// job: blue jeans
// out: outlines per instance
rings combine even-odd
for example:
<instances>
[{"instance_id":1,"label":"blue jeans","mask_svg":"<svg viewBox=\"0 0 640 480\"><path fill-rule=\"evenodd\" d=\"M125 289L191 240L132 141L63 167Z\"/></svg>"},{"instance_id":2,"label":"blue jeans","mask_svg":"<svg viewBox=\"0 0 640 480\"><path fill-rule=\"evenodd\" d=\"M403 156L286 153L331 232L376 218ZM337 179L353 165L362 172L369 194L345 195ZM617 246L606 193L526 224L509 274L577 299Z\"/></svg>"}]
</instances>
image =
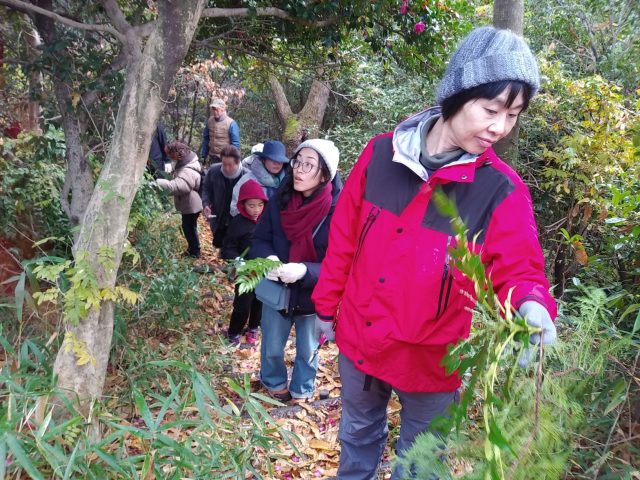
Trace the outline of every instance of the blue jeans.
<instances>
[{"instance_id":1,"label":"blue jeans","mask_svg":"<svg viewBox=\"0 0 640 480\"><path fill-rule=\"evenodd\" d=\"M318 362L318 351L319 345L315 333L315 315L302 315L290 317L286 317L263 304L262 311L261 327L262 331L260 376L262 384L270 391L282 390L287 387L287 369L285 364L284 351L292 326L295 325L296 335L296 353L289 390L293 398L310 398L313 394Z\"/></svg>"}]
</instances>

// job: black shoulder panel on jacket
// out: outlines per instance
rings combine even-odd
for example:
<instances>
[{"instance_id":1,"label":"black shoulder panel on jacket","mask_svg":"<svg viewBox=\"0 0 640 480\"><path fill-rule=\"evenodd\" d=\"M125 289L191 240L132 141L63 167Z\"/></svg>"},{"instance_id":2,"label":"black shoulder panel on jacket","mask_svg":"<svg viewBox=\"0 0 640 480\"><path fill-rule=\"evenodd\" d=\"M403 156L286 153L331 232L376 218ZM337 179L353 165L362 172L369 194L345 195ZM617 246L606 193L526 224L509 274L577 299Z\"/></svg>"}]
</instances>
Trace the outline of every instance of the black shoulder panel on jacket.
<instances>
[{"instance_id":1,"label":"black shoulder panel on jacket","mask_svg":"<svg viewBox=\"0 0 640 480\"><path fill-rule=\"evenodd\" d=\"M406 166L392 161L393 155L392 137L382 137L374 142L372 156L366 170L366 176L365 199L387 211L399 215L415 196L424 182Z\"/></svg>"},{"instance_id":2,"label":"black shoulder panel on jacket","mask_svg":"<svg viewBox=\"0 0 640 480\"><path fill-rule=\"evenodd\" d=\"M454 182L438 186L449 198L454 200L460 215L468 229L468 240L472 240L478 232L477 244L483 244L488 226L494 211L509 194L515 189L515 184L504 174L487 164L476 170L474 181L470 183L462 183ZM449 218L442 215L438 212L435 203L431 200L422 223L426 227L453 236Z\"/></svg>"}]
</instances>

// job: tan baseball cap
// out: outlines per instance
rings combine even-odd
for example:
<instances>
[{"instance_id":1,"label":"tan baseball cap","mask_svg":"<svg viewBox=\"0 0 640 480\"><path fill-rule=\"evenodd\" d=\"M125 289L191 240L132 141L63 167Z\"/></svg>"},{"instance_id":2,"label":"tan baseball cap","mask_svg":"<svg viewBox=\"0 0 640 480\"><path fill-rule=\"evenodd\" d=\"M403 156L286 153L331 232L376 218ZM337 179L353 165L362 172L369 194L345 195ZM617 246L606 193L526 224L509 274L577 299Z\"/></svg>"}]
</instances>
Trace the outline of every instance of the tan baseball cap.
<instances>
[{"instance_id":1,"label":"tan baseball cap","mask_svg":"<svg viewBox=\"0 0 640 480\"><path fill-rule=\"evenodd\" d=\"M219 98L214 98L216 99L213 99L210 105L211 108L226 108L226 104L223 100Z\"/></svg>"}]
</instances>

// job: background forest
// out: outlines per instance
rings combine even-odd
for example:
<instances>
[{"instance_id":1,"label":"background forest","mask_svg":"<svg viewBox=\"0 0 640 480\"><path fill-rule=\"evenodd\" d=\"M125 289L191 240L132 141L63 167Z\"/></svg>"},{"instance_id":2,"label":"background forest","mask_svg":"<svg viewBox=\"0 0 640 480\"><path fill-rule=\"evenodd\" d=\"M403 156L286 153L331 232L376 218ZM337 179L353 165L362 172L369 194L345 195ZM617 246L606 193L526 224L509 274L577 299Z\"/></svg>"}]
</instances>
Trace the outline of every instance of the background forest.
<instances>
[{"instance_id":1,"label":"background forest","mask_svg":"<svg viewBox=\"0 0 640 480\"><path fill-rule=\"evenodd\" d=\"M103 1L0 0L0 479L141 478L327 478L336 473L335 421L339 414L333 348L325 352L324 385L334 400L289 412L258 392L251 373L255 351L239 354L217 335L228 314L230 285L227 276L193 273L198 262L183 259L178 216L146 170L151 135L159 122L171 139L182 139L198 153L212 97L225 97L230 115L240 124L243 157L258 142L275 137L291 149L304 138L327 137L339 146L343 179L370 137L393 128L400 119L433 104L434 89L458 40L474 26L490 24L520 28L539 60L542 89L520 121L518 135L502 151L530 187L552 287L560 306L559 341L527 369L516 369L509 344L512 319L503 322L490 301L479 303L471 338L463 345L466 398L440 437L423 436L408 457L419 478L592 479L640 479L640 33L640 3L634 0L474 1L441 0L321 1ZM397 412L391 412L391 438L397 435ZM244 374L234 374L239 361L246 362ZM218 262L212 251L205 261Z\"/></svg>"}]
</instances>

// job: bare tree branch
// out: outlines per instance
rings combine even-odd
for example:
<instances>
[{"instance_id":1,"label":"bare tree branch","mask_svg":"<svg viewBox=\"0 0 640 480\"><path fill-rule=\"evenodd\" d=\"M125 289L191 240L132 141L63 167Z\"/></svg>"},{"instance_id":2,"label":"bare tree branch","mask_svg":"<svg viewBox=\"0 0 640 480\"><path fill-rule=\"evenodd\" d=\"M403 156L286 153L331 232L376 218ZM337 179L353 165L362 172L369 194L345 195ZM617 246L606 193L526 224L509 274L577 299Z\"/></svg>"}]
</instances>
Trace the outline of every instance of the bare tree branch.
<instances>
[{"instance_id":1,"label":"bare tree branch","mask_svg":"<svg viewBox=\"0 0 640 480\"><path fill-rule=\"evenodd\" d=\"M120 33L124 34L125 39L122 43L129 63L134 63L140 60L142 52L142 38L141 36L142 30L135 30L126 19L116 0L101 0L101 3L111 21Z\"/></svg>"},{"instance_id":2,"label":"bare tree branch","mask_svg":"<svg viewBox=\"0 0 640 480\"><path fill-rule=\"evenodd\" d=\"M340 17L331 17L323 20L311 21L294 16L283 10L275 7L255 8L255 16L270 16L279 18L307 26L314 27L324 27L336 24ZM247 8L207 8L203 10L202 17L216 18L235 17L247 17L252 15L252 11Z\"/></svg>"},{"instance_id":3,"label":"bare tree branch","mask_svg":"<svg viewBox=\"0 0 640 480\"><path fill-rule=\"evenodd\" d=\"M118 5L116 0L101 0L101 4L105 10L108 16L115 27L119 31L126 35L126 34L132 27L126 19L122 11Z\"/></svg>"},{"instance_id":4,"label":"bare tree branch","mask_svg":"<svg viewBox=\"0 0 640 480\"><path fill-rule=\"evenodd\" d=\"M279 119L282 125L286 125L287 119L294 114L293 113L283 88L281 84L274 75L269 75L268 80L274 98Z\"/></svg>"},{"instance_id":5,"label":"bare tree branch","mask_svg":"<svg viewBox=\"0 0 640 480\"><path fill-rule=\"evenodd\" d=\"M39 7L20 0L0 0L0 5L7 6L18 10L36 13L52 19L60 23L82 30L104 32L109 33L118 39L120 42L125 43L125 36L110 25L102 24L87 24L75 21L51 11Z\"/></svg>"}]
</instances>

